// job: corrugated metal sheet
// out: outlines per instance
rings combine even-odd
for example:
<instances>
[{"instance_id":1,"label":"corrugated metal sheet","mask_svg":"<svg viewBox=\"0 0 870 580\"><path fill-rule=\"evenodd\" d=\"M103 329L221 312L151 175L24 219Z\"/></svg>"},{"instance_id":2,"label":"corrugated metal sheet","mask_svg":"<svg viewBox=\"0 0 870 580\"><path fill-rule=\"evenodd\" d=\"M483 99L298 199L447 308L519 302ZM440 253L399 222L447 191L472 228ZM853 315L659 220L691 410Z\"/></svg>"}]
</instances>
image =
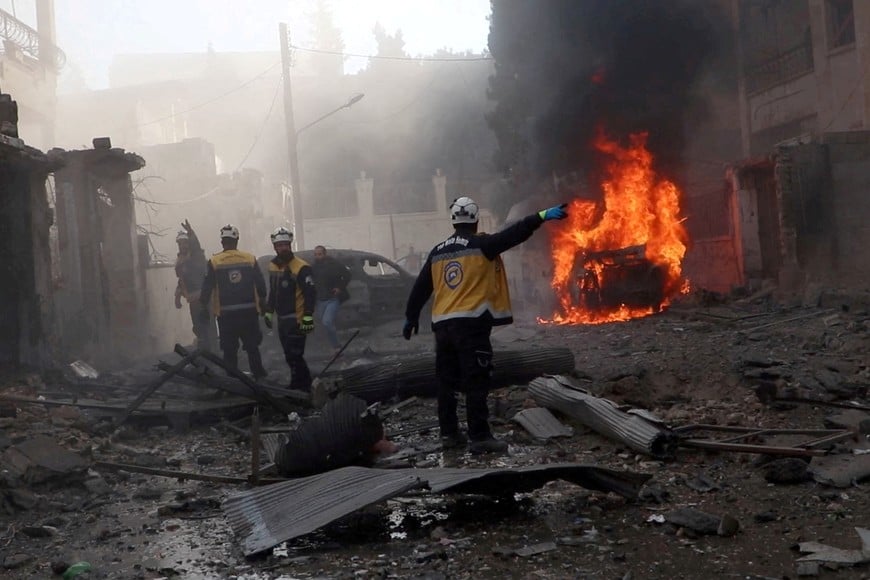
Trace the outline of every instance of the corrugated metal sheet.
<instances>
[{"instance_id":1,"label":"corrugated metal sheet","mask_svg":"<svg viewBox=\"0 0 870 580\"><path fill-rule=\"evenodd\" d=\"M359 467L346 467L338 470L258 488L229 497L222 506L230 526L241 540L244 553L249 556L268 549L280 543L308 533L355 511L425 485L415 474L401 471L381 470Z\"/></svg>"},{"instance_id":2,"label":"corrugated metal sheet","mask_svg":"<svg viewBox=\"0 0 870 580\"><path fill-rule=\"evenodd\" d=\"M573 435L573 429L569 426L562 424L548 409L541 407L536 407L522 410L515 415L512 420L518 423L530 433L533 437L544 440L557 437L569 437Z\"/></svg>"},{"instance_id":3,"label":"corrugated metal sheet","mask_svg":"<svg viewBox=\"0 0 870 580\"><path fill-rule=\"evenodd\" d=\"M509 468L450 468L397 470L420 473L420 478L427 481L431 490L436 493L441 492L502 495L528 492L538 488L551 481L559 479L571 482L589 489L605 492L614 492L629 498L636 497L641 487L652 475L646 474L613 470L585 464L562 463Z\"/></svg>"},{"instance_id":4,"label":"corrugated metal sheet","mask_svg":"<svg viewBox=\"0 0 870 580\"><path fill-rule=\"evenodd\" d=\"M225 501L223 508L232 529L242 541L245 554L250 556L283 542L311 532L335 520L367 506L402 494L409 490L427 486L434 492L476 493L501 495L532 491L553 480L562 479L590 489L607 492L613 491L627 497L635 497L650 475L612 470L583 464L551 464L514 468L470 469L407 469L383 470L360 467L348 467L308 477L267 486L233 496Z\"/></svg>"},{"instance_id":5,"label":"corrugated metal sheet","mask_svg":"<svg viewBox=\"0 0 870 580\"><path fill-rule=\"evenodd\" d=\"M287 442L287 435L280 433L267 433L261 435L261 444L270 463L275 463L275 456L279 448Z\"/></svg>"},{"instance_id":6,"label":"corrugated metal sheet","mask_svg":"<svg viewBox=\"0 0 870 580\"><path fill-rule=\"evenodd\" d=\"M366 403L361 399L342 393L335 399L328 402L319 416L305 421L298 429L286 433L287 442L276 450L274 461L281 475L288 477L299 477L352 465L370 465L373 459L372 446L383 437L383 425L375 412L369 412Z\"/></svg>"},{"instance_id":7,"label":"corrugated metal sheet","mask_svg":"<svg viewBox=\"0 0 870 580\"><path fill-rule=\"evenodd\" d=\"M342 391L359 397L369 402L384 401L396 397L403 399L412 396L436 396L438 383L436 375L434 353L402 357L396 361L357 366L333 373L327 373L323 378L336 382ZM493 357L492 387L496 388L522 383L545 374L556 374L573 372L575 363L573 353L568 348L542 348L521 350L495 351Z\"/></svg>"},{"instance_id":8,"label":"corrugated metal sheet","mask_svg":"<svg viewBox=\"0 0 870 580\"><path fill-rule=\"evenodd\" d=\"M621 410L611 401L593 396L573 383L569 378L561 376L536 378L529 385L529 392L538 404L557 410L576 419L603 436L622 442L634 450L656 457L667 457L672 456L677 446L678 440L674 433L664 426L651 421L640 413L631 414Z\"/></svg>"}]
</instances>

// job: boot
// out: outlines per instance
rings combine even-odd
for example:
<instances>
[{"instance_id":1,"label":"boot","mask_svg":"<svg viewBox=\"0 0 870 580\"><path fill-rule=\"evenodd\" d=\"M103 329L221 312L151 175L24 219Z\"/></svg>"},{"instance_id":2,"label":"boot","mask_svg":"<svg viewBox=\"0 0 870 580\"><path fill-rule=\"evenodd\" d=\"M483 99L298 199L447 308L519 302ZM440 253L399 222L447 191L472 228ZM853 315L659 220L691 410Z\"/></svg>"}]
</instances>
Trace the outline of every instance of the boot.
<instances>
[{"instance_id":1,"label":"boot","mask_svg":"<svg viewBox=\"0 0 870 580\"><path fill-rule=\"evenodd\" d=\"M508 446L507 442L495 438L491 436L487 439L472 441L469 445L469 451L474 455L478 455L492 453L505 454L508 450Z\"/></svg>"},{"instance_id":2,"label":"boot","mask_svg":"<svg viewBox=\"0 0 870 580\"><path fill-rule=\"evenodd\" d=\"M463 447L468 443L468 438L464 433L460 432L440 436L441 440L442 450L448 450Z\"/></svg>"}]
</instances>

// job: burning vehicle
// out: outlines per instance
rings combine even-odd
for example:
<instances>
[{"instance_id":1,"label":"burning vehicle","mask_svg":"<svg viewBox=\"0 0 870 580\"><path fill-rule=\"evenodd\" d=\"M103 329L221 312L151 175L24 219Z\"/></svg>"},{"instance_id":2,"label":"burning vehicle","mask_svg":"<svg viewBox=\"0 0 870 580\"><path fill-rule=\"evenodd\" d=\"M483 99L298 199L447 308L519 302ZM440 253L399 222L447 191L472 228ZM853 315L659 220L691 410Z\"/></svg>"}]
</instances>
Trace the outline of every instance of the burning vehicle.
<instances>
[{"instance_id":1,"label":"burning vehicle","mask_svg":"<svg viewBox=\"0 0 870 580\"><path fill-rule=\"evenodd\" d=\"M646 147L647 134L630 134L627 147L599 132L594 145L605 161L601 181L602 200L576 199L570 203L568 222L554 233L550 244L554 267L551 284L557 294L560 310L547 322L593 324L626 320L659 312L677 295L688 290L688 281L682 276L681 265L688 243L680 206L681 193L674 183L658 175L653 168L653 157Z\"/></svg>"},{"instance_id":2,"label":"burning vehicle","mask_svg":"<svg viewBox=\"0 0 870 580\"><path fill-rule=\"evenodd\" d=\"M653 307L657 312L664 301L665 272L662 267L646 258L644 244L618 250L609 250L578 254L575 270L575 282L571 298L572 303L587 310L617 309L624 305L631 308Z\"/></svg>"}]
</instances>

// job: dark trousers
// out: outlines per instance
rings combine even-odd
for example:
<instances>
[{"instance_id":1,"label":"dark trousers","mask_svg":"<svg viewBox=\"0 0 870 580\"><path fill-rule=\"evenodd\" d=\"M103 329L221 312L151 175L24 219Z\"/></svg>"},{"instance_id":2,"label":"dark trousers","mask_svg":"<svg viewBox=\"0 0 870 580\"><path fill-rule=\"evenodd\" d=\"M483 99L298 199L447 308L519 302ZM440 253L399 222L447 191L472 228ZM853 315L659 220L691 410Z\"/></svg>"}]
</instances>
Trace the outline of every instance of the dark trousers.
<instances>
[{"instance_id":1,"label":"dark trousers","mask_svg":"<svg viewBox=\"0 0 870 580\"><path fill-rule=\"evenodd\" d=\"M309 368L303 357L305 349L306 337L299 329L297 321L294 316L293 318L278 318L278 333L286 361L291 371L291 378L290 389L308 391L311 387L312 379Z\"/></svg>"},{"instance_id":2,"label":"dark trousers","mask_svg":"<svg viewBox=\"0 0 870 580\"><path fill-rule=\"evenodd\" d=\"M457 392L465 392L468 429L469 438L473 441L485 440L492 437L488 420L487 396L490 388L492 368L491 324L484 321L466 319L441 323L435 331L436 347L436 373L438 380L438 411L441 436L454 434L458 432Z\"/></svg>"},{"instance_id":3,"label":"dark trousers","mask_svg":"<svg viewBox=\"0 0 870 580\"><path fill-rule=\"evenodd\" d=\"M264 369L260 352L258 348L262 340L262 335L259 324L259 317L256 310L223 313L217 318L220 337L220 347L223 353L224 360L230 367L237 368L238 363L237 354L240 341L248 356L249 368L255 377L263 377L268 374Z\"/></svg>"},{"instance_id":4,"label":"dark trousers","mask_svg":"<svg viewBox=\"0 0 870 580\"><path fill-rule=\"evenodd\" d=\"M192 329L197 340L197 345L198 349L213 350L212 340L214 335L214 318L209 315L208 320L203 319L201 314L202 310L201 304L197 301L189 303L189 309L193 327Z\"/></svg>"}]
</instances>

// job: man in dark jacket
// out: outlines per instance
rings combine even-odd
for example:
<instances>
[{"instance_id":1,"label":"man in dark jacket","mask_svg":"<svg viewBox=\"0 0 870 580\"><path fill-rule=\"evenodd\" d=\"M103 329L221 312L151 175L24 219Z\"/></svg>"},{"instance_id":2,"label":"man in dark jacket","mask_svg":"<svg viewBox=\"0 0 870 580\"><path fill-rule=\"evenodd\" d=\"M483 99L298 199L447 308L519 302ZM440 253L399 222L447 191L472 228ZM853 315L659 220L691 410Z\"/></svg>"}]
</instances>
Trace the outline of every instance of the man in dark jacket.
<instances>
[{"instance_id":1,"label":"man in dark jacket","mask_svg":"<svg viewBox=\"0 0 870 580\"><path fill-rule=\"evenodd\" d=\"M266 327L273 328L273 316L277 317L278 333L286 361L291 371L290 389L307 391L311 389L312 379L309 368L304 358L306 336L314 330L313 312L315 307L316 293L311 267L292 252L293 233L284 227L279 227L270 236L277 256L269 262L269 291L265 319Z\"/></svg>"},{"instance_id":2,"label":"man in dark jacket","mask_svg":"<svg viewBox=\"0 0 870 580\"><path fill-rule=\"evenodd\" d=\"M200 291L207 269L207 262L201 245L195 232L187 220L181 224L183 229L177 233L176 240L178 247L178 251L175 269L178 281L175 291L175 308L182 309L182 297L187 301L198 348L205 349L211 348L211 340L214 333L214 318L202 319L200 315Z\"/></svg>"},{"instance_id":3,"label":"man in dark jacket","mask_svg":"<svg viewBox=\"0 0 870 580\"><path fill-rule=\"evenodd\" d=\"M206 320L209 316L208 305L211 299L213 311L217 318L220 337L220 345L226 365L236 368L239 340L248 356L250 370L256 379L268 375L263 365L259 348L262 338L259 322L259 314L262 310L266 295L265 281L253 255L238 250L239 231L236 227L229 224L220 229L222 251L216 254L208 261L207 272L201 291L201 317Z\"/></svg>"},{"instance_id":4,"label":"man in dark jacket","mask_svg":"<svg viewBox=\"0 0 870 580\"><path fill-rule=\"evenodd\" d=\"M547 209L527 217L497 233L490 235L477 233L479 208L471 198L461 197L453 201L450 210L455 233L433 248L416 280L408 300L403 336L408 340L418 332L420 311L433 293L432 324L436 342L436 374L438 378L438 412L442 446L446 448L463 446L468 439L459 431L457 412L457 391L464 392L466 397L469 450L474 454L508 451L508 443L494 438L490 430L487 402L492 366L492 349L490 338L492 327L511 323L513 319L506 275L500 254L528 239L545 221L567 218L564 205Z\"/></svg>"},{"instance_id":5,"label":"man in dark jacket","mask_svg":"<svg viewBox=\"0 0 870 580\"><path fill-rule=\"evenodd\" d=\"M314 250L315 262L312 266L317 294L317 302L316 313L322 325L326 328L328 339L333 349L337 352L341 346L337 336L336 319L340 304L349 299L347 287L351 277L350 271L333 257L328 255L325 246L316 246Z\"/></svg>"}]
</instances>

